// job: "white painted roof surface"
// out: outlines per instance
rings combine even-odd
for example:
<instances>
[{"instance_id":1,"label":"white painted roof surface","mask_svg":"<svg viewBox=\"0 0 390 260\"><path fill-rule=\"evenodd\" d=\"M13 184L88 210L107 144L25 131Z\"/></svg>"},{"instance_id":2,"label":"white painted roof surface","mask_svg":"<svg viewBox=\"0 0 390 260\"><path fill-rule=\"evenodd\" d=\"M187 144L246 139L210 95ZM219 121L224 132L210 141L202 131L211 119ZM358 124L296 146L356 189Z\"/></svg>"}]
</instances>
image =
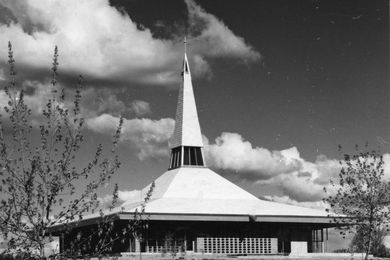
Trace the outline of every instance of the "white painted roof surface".
<instances>
[{"instance_id":1,"label":"white painted roof surface","mask_svg":"<svg viewBox=\"0 0 390 260\"><path fill-rule=\"evenodd\" d=\"M169 142L170 148L174 148L180 146L192 146L203 147L201 132L197 111L193 90L190 70L188 62L187 56L188 55L184 54L182 83L180 87L177 107L176 116L175 126L173 135Z\"/></svg>"},{"instance_id":2,"label":"white painted roof surface","mask_svg":"<svg viewBox=\"0 0 390 260\"><path fill-rule=\"evenodd\" d=\"M203 219L205 215L210 216L225 216L229 217L234 216L245 216L256 217L256 221L277 222L311 222L313 218L328 218L327 212L308 208L261 200L216 173L209 169L204 167L183 167L168 171L155 180L155 187L151 197L145 208L145 214L150 215L156 214L161 216L169 216L176 215L175 220L180 220L186 215L185 220L198 220ZM150 188L151 183L142 190L140 197L130 199L112 210L105 210L104 215L120 213L128 214L132 215L136 210L141 211L141 204ZM82 217L85 221L100 217L99 211Z\"/></svg>"},{"instance_id":3,"label":"white painted roof surface","mask_svg":"<svg viewBox=\"0 0 390 260\"><path fill-rule=\"evenodd\" d=\"M273 216L291 216L314 217L327 217L327 212L308 208L261 200L209 169L202 167L183 167L168 171L155 180L155 187L150 200L145 209L146 213L169 214L204 214L227 215L250 215ZM140 199L125 202L121 206L124 212L133 212L139 205ZM150 184L141 191L144 195L149 191Z\"/></svg>"}]
</instances>

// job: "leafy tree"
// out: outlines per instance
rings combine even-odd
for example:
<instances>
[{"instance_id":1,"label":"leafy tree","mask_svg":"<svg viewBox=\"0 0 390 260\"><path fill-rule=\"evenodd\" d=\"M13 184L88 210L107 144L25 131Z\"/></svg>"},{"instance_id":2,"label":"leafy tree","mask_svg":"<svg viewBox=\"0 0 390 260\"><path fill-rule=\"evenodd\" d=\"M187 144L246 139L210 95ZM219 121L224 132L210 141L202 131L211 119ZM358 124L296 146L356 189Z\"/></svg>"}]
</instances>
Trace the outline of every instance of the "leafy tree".
<instances>
[{"instance_id":1,"label":"leafy tree","mask_svg":"<svg viewBox=\"0 0 390 260\"><path fill-rule=\"evenodd\" d=\"M59 257L72 258L76 256L91 257L96 256L100 257L106 255L112 251L114 245L120 243L125 244L131 236L142 242L146 231L148 227L149 215L145 213L145 208L147 203L150 199L155 186L153 181L139 208L134 211L133 218L128 221L125 226L118 227L115 223L118 218L119 211L111 212L117 205L118 191L118 186L116 185L114 190L112 203L108 211L104 213L103 210L100 210L100 217L97 221L96 227L89 227L88 234L84 234L80 231L76 233L73 233L71 244L72 244L66 251L56 255ZM71 233L72 229L65 229L64 233Z\"/></svg>"},{"instance_id":2,"label":"leafy tree","mask_svg":"<svg viewBox=\"0 0 390 260\"><path fill-rule=\"evenodd\" d=\"M365 258L367 259L369 253L373 246L373 242L375 231L387 226L390 214L389 210L390 200L389 183L384 180L384 163L383 156L377 151L367 151L367 145L365 151L360 151L356 145L356 154L352 155L344 154L344 160L340 160L341 168L337 182L330 181L333 192L325 190L330 195L323 200L328 203L334 213L346 216L344 217L335 217L334 222L338 224L341 231L340 233L344 235L348 232L353 232L357 230L361 239L361 244L362 248L366 254Z\"/></svg>"},{"instance_id":3,"label":"leafy tree","mask_svg":"<svg viewBox=\"0 0 390 260\"><path fill-rule=\"evenodd\" d=\"M86 163L86 167L78 167L76 162L77 156L83 144L83 132L84 120L80 111L82 80L81 75L70 106L66 103L65 90L57 85L58 57L58 48L55 48L52 66L51 94L45 105L40 116L38 130L32 123L32 112L25 101L23 87L18 87L16 83L15 63L11 43L9 43L9 70L10 79L4 90L9 103L4 107L0 123L0 226L1 230L9 239L9 247L33 253L37 250L41 259L44 255L44 248L47 238L51 238L50 228L54 225L67 223L82 218L84 214L95 209L98 205L97 189L108 182L120 165L116 152L123 120L121 119L112 140L112 149L106 158L102 145L98 145L91 161ZM80 189L78 184L81 180L85 180L86 184L84 188Z\"/></svg>"},{"instance_id":4,"label":"leafy tree","mask_svg":"<svg viewBox=\"0 0 390 260\"><path fill-rule=\"evenodd\" d=\"M390 252L389 251L385 246L383 242L385 237L388 231L384 228L374 229L372 236L372 240L371 244L370 253L377 257L388 257L390 256ZM357 229L355 234L351 242L351 247L354 252L364 252L365 250L365 238L364 233L363 231L362 233L360 229Z\"/></svg>"}]
</instances>

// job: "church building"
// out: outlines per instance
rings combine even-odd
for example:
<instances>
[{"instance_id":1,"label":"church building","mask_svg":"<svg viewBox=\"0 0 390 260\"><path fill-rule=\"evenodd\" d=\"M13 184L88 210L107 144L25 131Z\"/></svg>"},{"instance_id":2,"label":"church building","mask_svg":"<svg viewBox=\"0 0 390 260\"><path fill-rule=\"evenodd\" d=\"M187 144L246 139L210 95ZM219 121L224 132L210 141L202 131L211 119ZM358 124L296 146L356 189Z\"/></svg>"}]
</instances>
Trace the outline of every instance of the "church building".
<instances>
[{"instance_id":1,"label":"church building","mask_svg":"<svg viewBox=\"0 0 390 260\"><path fill-rule=\"evenodd\" d=\"M207 167L207 160L204 155L202 138L187 55L185 52L182 67L182 80L179 91L174 132L169 143L171 152L167 171L142 190L142 197L124 202L121 206L108 213L116 216L115 223L118 227L125 226L134 216L134 212L141 209L144 198L152 185L154 186L149 201L145 204L143 217L148 221L141 237L129 234L125 242L116 244L112 249L112 253L136 252L155 253L173 252L232 255L289 254L311 252L323 252L326 242L327 228L335 225L325 211L262 200L251 194L218 174ZM87 216L74 227L73 236L77 230L87 230L98 223L100 216L96 215ZM69 247L72 235L62 235L60 242L60 247L62 251Z\"/></svg>"}]
</instances>

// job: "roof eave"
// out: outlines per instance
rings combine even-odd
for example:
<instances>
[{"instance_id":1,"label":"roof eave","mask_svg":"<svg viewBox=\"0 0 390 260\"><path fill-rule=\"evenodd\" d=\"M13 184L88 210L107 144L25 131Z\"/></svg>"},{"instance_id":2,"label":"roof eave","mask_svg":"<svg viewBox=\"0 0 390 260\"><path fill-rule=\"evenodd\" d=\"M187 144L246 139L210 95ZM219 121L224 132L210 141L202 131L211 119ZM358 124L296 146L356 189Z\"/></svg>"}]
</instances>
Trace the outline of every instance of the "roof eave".
<instances>
[{"instance_id":1,"label":"roof eave","mask_svg":"<svg viewBox=\"0 0 390 260\"><path fill-rule=\"evenodd\" d=\"M269 215L227 214L200 214L192 213L194 214L174 213L146 213L140 216L143 219L153 221L202 221L241 222L286 223L318 224L322 224L328 227L333 227L341 225L334 221L334 217L320 216L292 216ZM52 234L63 232L66 229L71 228L82 227L103 222L110 218L110 221L121 220L130 220L134 218L134 212L121 212L109 214L103 217L96 217L79 220L65 224L59 224L50 228Z\"/></svg>"},{"instance_id":2,"label":"roof eave","mask_svg":"<svg viewBox=\"0 0 390 260\"><path fill-rule=\"evenodd\" d=\"M256 223L257 222L268 222L289 223L301 223L322 224L327 224L337 226L337 225L334 221L334 217L322 216L296 216L292 215L288 216L273 215L275 216L265 215L256 215L254 219Z\"/></svg>"},{"instance_id":3,"label":"roof eave","mask_svg":"<svg viewBox=\"0 0 390 260\"><path fill-rule=\"evenodd\" d=\"M103 216L89 217L84 219L71 221L67 223L62 223L56 224L50 227L49 228L50 234L51 232L54 236L56 233L61 233L65 230L81 227L98 224L98 223L102 223L110 221L115 221L121 218L118 216L121 215L117 212L115 213L111 213Z\"/></svg>"},{"instance_id":4,"label":"roof eave","mask_svg":"<svg viewBox=\"0 0 390 260\"><path fill-rule=\"evenodd\" d=\"M194 214L174 213L145 213L144 218L149 220L176 221L211 221L246 222L262 222L291 223L326 224L335 226L337 225L334 221L334 217L320 216L282 216L258 215L252 216L254 215L243 214L239 215L231 214L200 214L192 213ZM123 212L119 214L119 218L124 220L128 220L134 217L132 213Z\"/></svg>"}]
</instances>

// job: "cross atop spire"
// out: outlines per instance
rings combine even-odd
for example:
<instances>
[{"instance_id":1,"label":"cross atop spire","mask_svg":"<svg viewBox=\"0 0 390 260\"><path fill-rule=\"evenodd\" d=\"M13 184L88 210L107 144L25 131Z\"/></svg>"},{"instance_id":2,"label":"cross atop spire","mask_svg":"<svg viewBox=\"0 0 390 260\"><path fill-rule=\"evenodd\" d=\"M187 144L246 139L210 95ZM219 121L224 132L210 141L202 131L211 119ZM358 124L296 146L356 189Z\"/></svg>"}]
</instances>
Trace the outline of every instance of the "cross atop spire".
<instances>
[{"instance_id":1,"label":"cross atop spire","mask_svg":"<svg viewBox=\"0 0 390 260\"><path fill-rule=\"evenodd\" d=\"M186 35L184 38L184 54L186 55L187 48L187 44Z\"/></svg>"},{"instance_id":2,"label":"cross atop spire","mask_svg":"<svg viewBox=\"0 0 390 260\"><path fill-rule=\"evenodd\" d=\"M179 90L179 94L176 113L176 121L173 135L170 140L170 148L172 149L169 170L183 166L204 166L202 151L203 144L199 121L197 112L190 71L186 50L187 41L185 37L184 42L184 53L182 77L182 82Z\"/></svg>"}]
</instances>

